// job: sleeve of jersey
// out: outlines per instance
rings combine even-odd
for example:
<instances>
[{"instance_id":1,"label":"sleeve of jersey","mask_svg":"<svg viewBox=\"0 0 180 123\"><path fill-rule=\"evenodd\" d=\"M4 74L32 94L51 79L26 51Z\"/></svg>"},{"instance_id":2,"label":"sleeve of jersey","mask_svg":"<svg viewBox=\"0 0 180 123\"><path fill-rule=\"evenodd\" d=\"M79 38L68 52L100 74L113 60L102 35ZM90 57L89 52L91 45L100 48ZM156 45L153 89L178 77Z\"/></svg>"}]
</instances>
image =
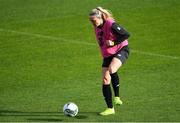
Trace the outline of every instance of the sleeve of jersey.
<instances>
[{"instance_id":1,"label":"sleeve of jersey","mask_svg":"<svg viewBox=\"0 0 180 123\"><path fill-rule=\"evenodd\" d=\"M117 37L114 43L115 43L115 45L120 43L125 40L129 38L130 35L123 27L116 23L113 23L112 26L112 30L113 32L116 36Z\"/></svg>"}]
</instances>

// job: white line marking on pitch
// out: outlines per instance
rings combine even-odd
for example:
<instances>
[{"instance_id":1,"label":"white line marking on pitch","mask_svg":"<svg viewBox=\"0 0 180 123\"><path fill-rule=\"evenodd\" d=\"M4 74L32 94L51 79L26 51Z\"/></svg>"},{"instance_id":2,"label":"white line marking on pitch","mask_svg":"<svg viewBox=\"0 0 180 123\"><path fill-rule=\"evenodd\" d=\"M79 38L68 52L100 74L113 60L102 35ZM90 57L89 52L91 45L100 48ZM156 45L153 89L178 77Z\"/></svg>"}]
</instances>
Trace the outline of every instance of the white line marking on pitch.
<instances>
[{"instance_id":1,"label":"white line marking on pitch","mask_svg":"<svg viewBox=\"0 0 180 123\"><path fill-rule=\"evenodd\" d=\"M130 50L135 53L147 55L152 56L162 57L172 59L179 59L180 57L174 56L165 55L152 53L148 52L146 52L135 50Z\"/></svg>"},{"instance_id":2,"label":"white line marking on pitch","mask_svg":"<svg viewBox=\"0 0 180 123\"><path fill-rule=\"evenodd\" d=\"M13 30L5 29L0 29L0 31L14 33L23 35L36 37L41 38L56 40L63 40L64 42L61 43L67 43L66 41L68 41L72 43L78 44L82 44L87 45L95 46L96 44L86 42L82 42L82 41L75 39L77 40L72 39L72 41L70 41L64 38L50 36L39 34L32 33L26 32L22 32ZM134 53L142 54L151 56L162 57L172 59L180 59L180 57L176 56L172 56L159 54L154 53L146 52L135 50L132 49L131 51Z\"/></svg>"},{"instance_id":3,"label":"white line marking on pitch","mask_svg":"<svg viewBox=\"0 0 180 123\"><path fill-rule=\"evenodd\" d=\"M71 39L73 41L68 40L64 38L59 37L55 37L46 35L38 34L33 33L23 32L12 30L0 29L0 31L9 32L10 33L14 33L22 35L31 36L41 38L55 40L59 40L64 41L60 43L67 43L67 41L72 42L70 43L81 44L90 45L94 45L96 44L86 42L82 42L82 41L75 39L77 40Z\"/></svg>"}]
</instances>

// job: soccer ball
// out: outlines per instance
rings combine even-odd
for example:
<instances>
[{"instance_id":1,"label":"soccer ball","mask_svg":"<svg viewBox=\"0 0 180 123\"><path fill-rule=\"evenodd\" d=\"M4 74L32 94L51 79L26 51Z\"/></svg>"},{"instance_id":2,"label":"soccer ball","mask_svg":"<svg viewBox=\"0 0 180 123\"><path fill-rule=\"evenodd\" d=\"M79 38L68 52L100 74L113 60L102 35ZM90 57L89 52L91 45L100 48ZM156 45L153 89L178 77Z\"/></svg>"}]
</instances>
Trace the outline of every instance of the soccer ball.
<instances>
[{"instance_id":1,"label":"soccer ball","mask_svg":"<svg viewBox=\"0 0 180 123\"><path fill-rule=\"evenodd\" d=\"M75 117L78 113L78 108L76 104L72 102L69 102L65 104L63 108L63 110L64 114L68 116Z\"/></svg>"}]
</instances>

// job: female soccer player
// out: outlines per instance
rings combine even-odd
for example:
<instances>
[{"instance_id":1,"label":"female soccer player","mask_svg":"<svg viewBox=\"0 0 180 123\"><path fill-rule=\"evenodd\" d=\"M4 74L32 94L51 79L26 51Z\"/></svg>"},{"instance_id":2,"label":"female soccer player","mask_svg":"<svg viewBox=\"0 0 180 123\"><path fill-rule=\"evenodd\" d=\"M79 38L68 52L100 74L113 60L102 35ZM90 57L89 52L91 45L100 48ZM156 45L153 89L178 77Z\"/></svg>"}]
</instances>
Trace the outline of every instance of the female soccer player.
<instances>
[{"instance_id":1,"label":"female soccer player","mask_svg":"<svg viewBox=\"0 0 180 123\"><path fill-rule=\"evenodd\" d=\"M128 40L127 40L130 35L129 34L123 27L116 23L110 11L106 10L101 7L97 7L97 8L91 10L89 14L89 19L92 23L93 24L97 40L98 43L101 50L102 58L103 56L102 71L102 82L103 80L102 90L105 101L107 105L107 109L99 114L105 116L106 115L115 114L115 112L112 101L112 96L110 84L112 81L112 84L114 92L115 97L114 98L114 103L115 105L119 105L123 104L119 96L119 78L117 72L120 67L124 64L129 55Z\"/></svg>"}]
</instances>

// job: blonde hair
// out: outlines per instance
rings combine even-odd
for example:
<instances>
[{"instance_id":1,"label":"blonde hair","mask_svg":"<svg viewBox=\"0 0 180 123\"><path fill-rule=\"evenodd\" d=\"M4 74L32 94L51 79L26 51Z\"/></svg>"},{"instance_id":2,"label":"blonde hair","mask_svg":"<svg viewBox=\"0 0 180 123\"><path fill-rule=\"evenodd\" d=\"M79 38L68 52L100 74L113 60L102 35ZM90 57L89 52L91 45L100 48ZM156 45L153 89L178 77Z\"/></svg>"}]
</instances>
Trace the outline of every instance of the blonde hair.
<instances>
[{"instance_id":1,"label":"blonde hair","mask_svg":"<svg viewBox=\"0 0 180 123\"><path fill-rule=\"evenodd\" d=\"M103 18L105 20L110 19L114 19L113 15L112 15L111 11L108 10L101 7L97 7L94 9L92 9L89 15L90 16L95 16L101 18Z\"/></svg>"}]
</instances>

